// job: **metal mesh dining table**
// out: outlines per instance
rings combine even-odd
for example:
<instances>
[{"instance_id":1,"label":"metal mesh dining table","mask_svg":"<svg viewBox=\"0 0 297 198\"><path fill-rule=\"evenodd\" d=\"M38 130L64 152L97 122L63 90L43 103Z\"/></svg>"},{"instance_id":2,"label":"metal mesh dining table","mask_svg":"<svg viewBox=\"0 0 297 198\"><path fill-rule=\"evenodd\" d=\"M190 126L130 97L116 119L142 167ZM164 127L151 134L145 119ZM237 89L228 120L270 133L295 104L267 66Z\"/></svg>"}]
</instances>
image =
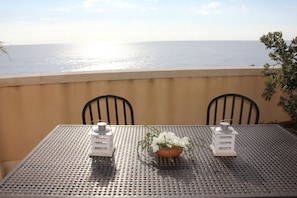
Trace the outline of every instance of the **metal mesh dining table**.
<instances>
[{"instance_id":1,"label":"metal mesh dining table","mask_svg":"<svg viewBox=\"0 0 297 198\"><path fill-rule=\"evenodd\" d=\"M193 153L184 151L180 156L171 160L151 155L145 152L137 153L137 142L145 137L147 130L144 126L114 126L114 143L116 147L113 157L89 157L91 144L89 131L93 128L87 125L57 125L43 141L39 143L21 163L3 179L0 182L0 197L149 197L153 196L160 197L297 197L297 136L290 133L278 125L256 125L234 126L235 130L239 133L236 137L236 147L237 157L215 157L210 149L206 148L194 149ZM209 146L211 142L211 130L209 126L173 126L155 126L161 131L170 131L181 137L186 136L193 140L200 138L204 139Z\"/></svg>"}]
</instances>

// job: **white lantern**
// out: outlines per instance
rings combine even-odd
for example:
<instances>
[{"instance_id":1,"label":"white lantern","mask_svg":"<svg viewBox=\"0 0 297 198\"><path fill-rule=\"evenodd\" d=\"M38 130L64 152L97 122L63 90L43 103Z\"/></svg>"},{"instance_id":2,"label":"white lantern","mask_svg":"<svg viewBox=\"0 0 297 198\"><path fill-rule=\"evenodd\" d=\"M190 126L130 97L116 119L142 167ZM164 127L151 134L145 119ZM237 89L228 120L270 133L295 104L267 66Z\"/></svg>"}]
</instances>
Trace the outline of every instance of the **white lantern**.
<instances>
[{"instance_id":1,"label":"white lantern","mask_svg":"<svg viewBox=\"0 0 297 198\"><path fill-rule=\"evenodd\" d=\"M99 122L96 127L92 128L92 130L90 134L91 136L91 151L89 155L90 156L103 156L112 157L114 150L113 140L113 136L112 127L107 125L105 122Z\"/></svg>"},{"instance_id":2,"label":"white lantern","mask_svg":"<svg viewBox=\"0 0 297 198\"><path fill-rule=\"evenodd\" d=\"M210 146L212 150L214 156L236 156L237 154L235 150L235 137L238 133L235 131L233 127L232 128L228 122L221 122L219 127L211 127L212 133L212 143Z\"/></svg>"}]
</instances>

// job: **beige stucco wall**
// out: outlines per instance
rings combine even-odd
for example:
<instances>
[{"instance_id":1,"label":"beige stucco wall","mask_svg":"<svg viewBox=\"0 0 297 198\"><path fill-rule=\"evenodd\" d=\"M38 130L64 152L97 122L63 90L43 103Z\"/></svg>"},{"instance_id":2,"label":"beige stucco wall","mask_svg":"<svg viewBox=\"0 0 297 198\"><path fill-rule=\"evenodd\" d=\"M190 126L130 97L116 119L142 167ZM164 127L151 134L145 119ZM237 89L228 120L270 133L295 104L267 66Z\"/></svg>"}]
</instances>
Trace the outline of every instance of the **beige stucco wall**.
<instances>
[{"instance_id":1,"label":"beige stucco wall","mask_svg":"<svg viewBox=\"0 0 297 198\"><path fill-rule=\"evenodd\" d=\"M278 97L274 97L272 101L266 102L261 96L264 86L264 79L261 74L261 68L249 67L245 68L239 68L180 70L130 71L76 73L39 76L10 77L0 78L0 162L20 160L58 124L81 124L81 111L84 104L91 98L104 94L114 94L127 98L133 105L136 124L185 124L189 125L206 124L206 110L208 102L214 97L220 94L233 92L245 95L253 99L259 106L261 112L260 117L260 122L280 121L289 120L288 116L276 105Z\"/></svg>"}]
</instances>

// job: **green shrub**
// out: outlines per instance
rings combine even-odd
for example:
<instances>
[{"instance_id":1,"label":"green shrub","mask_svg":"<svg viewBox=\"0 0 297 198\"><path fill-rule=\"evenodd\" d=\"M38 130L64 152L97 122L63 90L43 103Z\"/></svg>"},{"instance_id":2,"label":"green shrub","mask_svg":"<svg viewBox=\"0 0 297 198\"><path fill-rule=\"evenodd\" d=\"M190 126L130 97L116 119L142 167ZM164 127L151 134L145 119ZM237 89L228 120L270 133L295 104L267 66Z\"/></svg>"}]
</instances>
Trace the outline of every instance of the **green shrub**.
<instances>
[{"instance_id":1,"label":"green shrub","mask_svg":"<svg viewBox=\"0 0 297 198\"><path fill-rule=\"evenodd\" d=\"M290 43L285 41L282 37L282 32L270 32L266 35L263 35L260 39L261 42L265 44L266 48L270 50L269 56L276 64L272 65L265 63L263 73L266 78L265 84L265 88L262 95L266 100L270 100L275 93L275 89L280 87L283 93L279 99L278 105L282 107L284 111L288 113L292 120L297 121L297 89L296 91L297 85L297 37L294 38Z\"/></svg>"}]
</instances>

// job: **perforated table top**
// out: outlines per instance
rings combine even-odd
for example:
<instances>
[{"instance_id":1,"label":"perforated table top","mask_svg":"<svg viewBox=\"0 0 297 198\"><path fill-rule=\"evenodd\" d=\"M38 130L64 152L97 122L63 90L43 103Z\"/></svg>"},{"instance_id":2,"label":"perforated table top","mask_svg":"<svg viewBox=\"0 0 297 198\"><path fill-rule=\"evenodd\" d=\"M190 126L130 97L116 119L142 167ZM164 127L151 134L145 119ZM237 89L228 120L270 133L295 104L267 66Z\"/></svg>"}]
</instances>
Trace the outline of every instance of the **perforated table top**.
<instances>
[{"instance_id":1,"label":"perforated table top","mask_svg":"<svg viewBox=\"0 0 297 198\"><path fill-rule=\"evenodd\" d=\"M89 134L91 126L73 125L59 125L6 177L0 183L0 197L147 197L151 196L160 197L278 197L297 197L297 137L286 131L278 125L264 125L236 126L235 130L240 134L236 136L236 157L214 157L210 149L195 149L194 153L184 152L172 161L162 158L148 155L144 152L138 157L137 152L137 142L143 138L147 130L142 126L115 126L115 143L116 147L113 158L103 157L96 157L90 158L88 155L91 145ZM207 126L157 126L162 131L173 131L180 137L187 136L191 139L204 138L210 145L211 141L211 129Z\"/></svg>"}]
</instances>

